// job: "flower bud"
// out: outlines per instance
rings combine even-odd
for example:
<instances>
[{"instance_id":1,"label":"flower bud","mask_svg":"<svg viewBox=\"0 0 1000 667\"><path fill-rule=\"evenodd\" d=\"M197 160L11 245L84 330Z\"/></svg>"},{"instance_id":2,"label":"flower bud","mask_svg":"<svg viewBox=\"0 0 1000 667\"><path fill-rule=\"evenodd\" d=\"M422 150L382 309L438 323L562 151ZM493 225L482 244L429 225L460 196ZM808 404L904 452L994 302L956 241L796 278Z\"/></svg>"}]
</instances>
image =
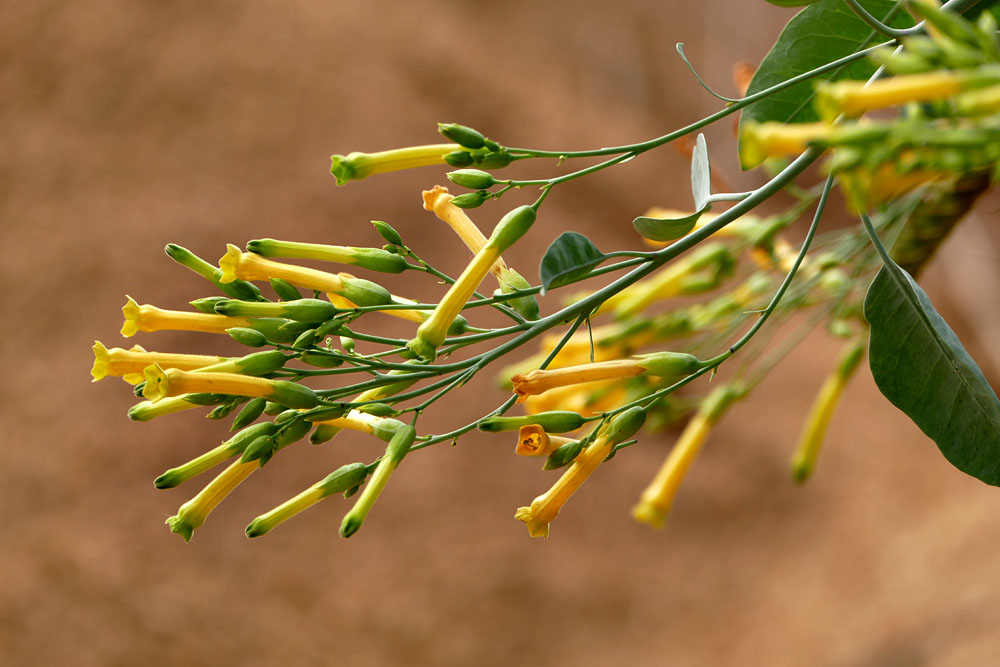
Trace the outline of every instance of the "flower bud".
<instances>
[{"instance_id":1,"label":"flower bud","mask_svg":"<svg viewBox=\"0 0 1000 667\"><path fill-rule=\"evenodd\" d=\"M236 341L244 345L251 347L261 347L267 344L268 341L264 334L254 329L243 327L234 327L226 330L227 334Z\"/></svg>"},{"instance_id":2,"label":"flower bud","mask_svg":"<svg viewBox=\"0 0 1000 667\"><path fill-rule=\"evenodd\" d=\"M343 364L343 357L330 353L317 351L315 352L308 352L301 354L299 358L302 362L315 367L327 369L338 367Z\"/></svg>"},{"instance_id":3,"label":"flower bud","mask_svg":"<svg viewBox=\"0 0 1000 667\"><path fill-rule=\"evenodd\" d=\"M307 435L312 428L313 424L306 420L299 418L290 421L283 425L279 431L273 436L277 448L281 448L298 441Z\"/></svg>"},{"instance_id":4,"label":"flower bud","mask_svg":"<svg viewBox=\"0 0 1000 667\"><path fill-rule=\"evenodd\" d=\"M455 123L438 123L438 130L444 137L465 148L474 149L478 149L483 147L485 142L485 137L475 129Z\"/></svg>"},{"instance_id":5,"label":"flower bud","mask_svg":"<svg viewBox=\"0 0 1000 667\"><path fill-rule=\"evenodd\" d=\"M503 216L494 229L487 243L487 247L493 247L499 252L503 252L515 243L532 227L538 215L532 206L524 205L513 209ZM456 203L453 198L452 203Z\"/></svg>"},{"instance_id":6,"label":"flower bud","mask_svg":"<svg viewBox=\"0 0 1000 667\"><path fill-rule=\"evenodd\" d=\"M315 330L316 332L316 339L320 340L329 335L336 333L344 325L344 321L340 319L334 319L325 323Z\"/></svg>"},{"instance_id":7,"label":"flower bud","mask_svg":"<svg viewBox=\"0 0 1000 667\"><path fill-rule=\"evenodd\" d=\"M701 369L703 365L699 359L691 354L675 352L657 352L646 354L636 355L639 365L644 368L646 374L659 377L678 378L685 377Z\"/></svg>"},{"instance_id":8,"label":"flower bud","mask_svg":"<svg viewBox=\"0 0 1000 667\"><path fill-rule=\"evenodd\" d=\"M224 293L234 298L246 300L262 300L259 289L250 282L239 280L227 283L221 283L221 277L222 273L220 269L202 259L187 249L175 244L169 244L164 248L167 255L176 262L200 275L211 282Z\"/></svg>"},{"instance_id":9,"label":"flower bud","mask_svg":"<svg viewBox=\"0 0 1000 667\"><path fill-rule=\"evenodd\" d=\"M499 151L493 151L483 154L476 154L474 158L476 165L484 169L496 169L506 167L513 160L513 156L507 151L501 148Z\"/></svg>"},{"instance_id":10,"label":"flower bud","mask_svg":"<svg viewBox=\"0 0 1000 667\"><path fill-rule=\"evenodd\" d=\"M386 242L396 246L404 246L404 245L401 235L392 226L385 222L373 220L371 223Z\"/></svg>"},{"instance_id":11,"label":"flower bud","mask_svg":"<svg viewBox=\"0 0 1000 667\"><path fill-rule=\"evenodd\" d=\"M392 295L383 287L371 281L355 278L344 278L344 288L336 292L358 306L375 306L393 303Z\"/></svg>"},{"instance_id":12,"label":"flower bud","mask_svg":"<svg viewBox=\"0 0 1000 667\"><path fill-rule=\"evenodd\" d=\"M584 446L583 440L580 440L567 443L559 447L548 456L543 466L542 470L555 470L566 466L573 462L581 452Z\"/></svg>"},{"instance_id":13,"label":"flower bud","mask_svg":"<svg viewBox=\"0 0 1000 667\"><path fill-rule=\"evenodd\" d=\"M496 182L493 176L488 172L477 169L461 169L445 174L449 180L458 185L473 190L484 190L493 186Z\"/></svg>"},{"instance_id":14,"label":"flower bud","mask_svg":"<svg viewBox=\"0 0 1000 667\"><path fill-rule=\"evenodd\" d=\"M501 293L506 294L520 290L530 289L531 285L527 280L512 268L506 267L500 272L499 280L501 288ZM535 296L529 295L510 300L507 302L512 308L528 321L533 321L538 319L540 315L539 305Z\"/></svg>"},{"instance_id":15,"label":"flower bud","mask_svg":"<svg viewBox=\"0 0 1000 667\"><path fill-rule=\"evenodd\" d=\"M480 206L489 198L489 194L484 189L479 191L462 194L454 197L450 202L455 206L466 209L476 208Z\"/></svg>"},{"instance_id":16,"label":"flower bud","mask_svg":"<svg viewBox=\"0 0 1000 667\"><path fill-rule=\"evenodd\" d=\"M350 489L363 483L367 476L368 471L368 467L365 463L355 462L357 463L347 464L339 468L331 473L318 484L324 491L325 495L331 495L335 493L342 493Z\"/></svg>"},{"instance_id":17,"label":"flower bud","mask_svg":"<svg viewBox=\"0 0 1000 667\"><path fill-rule=\"evenodd\" d=\"M257 397L249 401L242 409L233 421L231 426L230 431L236 431L249 425L262 415L266 402L265 398Z\"/></svg>"},{"instance_id":18,"label":"flower bud","mask_svg":"<svg viewBox=\"0 0 1000 667\"><path fill-rule=\"evenodd\" d=\"M282 301L294 301L302 298L302 294L294 285L287 281L279 278L270 278L269 281L273 290Z\"/></svg>"},{"instance_id":19,"label":"flower bud","mask_svg":"<svg viewBox=\"0 0 1000 667\"><path fill-rule=\"evenodd\" d=\"M223 315L238 317L285 317L299 322L314 323L321 323L332 319L340 310L330 302L318 299L306 298L296 300L273 303L230 300L218 302L215 306L216 312Z\"/></svg>"},{"instance_id":20,"label":"flower bud","mask_svg":"<svg viewBox=\"0 0 1000 667\"><path fill-rule=\"evenodd\" d=\"M613 417L601 430L598 435L603 437L612 444L618 444L630 439L644 424L646 417L646 408L635 406Z\"/></svg>"},{"instance_id":21,"label":"flower bud","mask_svg":"<svg viewBox=\"0 0 1000 667\"><path fill-rule=\"evenodd\" d=\"M313 446L322 444L330 440L338 434L342 429L340 427L329 424L318 424L310 435L309 442Z\"/></svg>"},{"instance_id":22,"label":"flower bud","mask_svg":"<svg viewBox=\"0 0 1000 667\"><path fill-rule=\"evenodd\" d=\"M225 301L229 298L222 296L214 296L210 297L206 297L194 300L188 303L200 312L208 314L215 314L214 306L221 301Z\"/></svg>"},{"instance_id":23,"label":"flower bud","mask_svg":"<svg viewBox=\"0 0 1000 667\"><path fill-rule=\"evenodd\" d=\"M488 417L478 422L477 427L480 431L489 432L500 432L520 429L523 425L536 424L540 426L546 431L552 433L562 433L576 430L582 427L587 420L578 413L569 411L549 411L536 414L517 417L508 417L500 416Z\"/></svg>"},{"instance_id":24,"label":"flower bud","mask_svg":"<svg viewBox=\"0 0 1000 667\"><path fill-rule=\"evenodd\" d=\"M268 462L273 455L276 449L276 445L273 436L260 436L251 442L245 449L240 459L240 463L249 463L253 461L259 461L259 465L262 467Z\"/></svg>"},{"instance_id":25,"label":"flower bud","mask_svg":"<svg viewBox=\"0 0 1000 667\"><path fill-rule=\"evenodd\" d=\"M474 164L474 160L472 154L467 151L454 151L445 155L445 161L449 166L458 167L467 167Z\"/></svg>"},{"instance_id":26,"label":"flower bud","mask_svg":"<svg viewBox=\"0 0 1000 667\"><path fill-rule=\"evenodd\" d=\"M298 336L291 346L298 349L309 349L313 346L317 338L317 329L309 329Z\"/></svg>"}]
</instances>

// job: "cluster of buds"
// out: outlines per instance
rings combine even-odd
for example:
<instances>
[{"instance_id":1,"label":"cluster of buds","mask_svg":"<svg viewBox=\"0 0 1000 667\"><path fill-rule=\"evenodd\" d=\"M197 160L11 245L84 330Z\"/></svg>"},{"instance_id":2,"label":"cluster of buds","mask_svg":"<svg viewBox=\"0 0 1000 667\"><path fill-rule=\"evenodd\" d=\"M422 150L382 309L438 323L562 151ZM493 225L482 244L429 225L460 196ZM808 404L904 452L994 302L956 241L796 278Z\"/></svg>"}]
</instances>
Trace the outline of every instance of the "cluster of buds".
<instances>
[{"instance_id":1,"label":"cluster of buds","mask_svg":"<svg viewBox=\"0 0 1000 667\"><path fill-rule=\"evenodd\" d=\"M989 11L982 12L976 25L929 2L910 2L910 8L927 22L928 34L903 37L899 51L888 47L873 52L869 58L894 76L865 83L858 81L825 82L817 86L814 105L821 122L792 124L745 122L741 134L741 158L745 166L755 166L767 160L797 154L810 147L833 151L827 168L838 176L854 209L864 210L891 200L920 187L954 190L958 181L976 173L987 182L1000 157L1000 41L996 19ZM901 112L896 119L867 120L865 113L899 107Z\"/></svg>"}]
</instances>

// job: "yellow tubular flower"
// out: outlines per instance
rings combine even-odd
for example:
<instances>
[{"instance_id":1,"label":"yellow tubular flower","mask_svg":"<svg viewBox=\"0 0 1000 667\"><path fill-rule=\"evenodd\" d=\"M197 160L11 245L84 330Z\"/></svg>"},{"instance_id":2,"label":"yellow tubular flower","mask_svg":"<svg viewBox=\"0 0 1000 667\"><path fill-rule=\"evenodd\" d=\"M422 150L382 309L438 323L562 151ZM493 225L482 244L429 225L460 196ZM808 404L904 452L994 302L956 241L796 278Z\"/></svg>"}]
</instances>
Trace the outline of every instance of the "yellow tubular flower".
<instances>
[{"instance_id":1,"label":"yellow tubular flower","mask_svg":"<svg viewBox=\"0 0 1000 667\"><path fill-rule=\"evenodd\" d=\"M545 431L543 427L537 424L528 424L520 427L515 453L521 456L547 456L559 447L573 441L571 438L550 434Z\"/></svg>"},{"instance_id":2,"label":"yellow tubular flower","mask_svg":"<svg viewBox=\"0 0 1000 667\"><path fill-rule=\"evenodd\" d=\"M142 396L154 403L166 397L178 396L189 393L215 393L266 398L291 408L310 408L315 406L318 400L314 392L305 386L292 382L268 379L231 373L184 371L177 369L163 369L155 364L145 368L146 383Z\"/></svg>"},{"instance_id":3,"label":"yellow tubular flower","mask_svg":"<svg viewBox=\"0 0 1000 667\"><path fill-rule=\"evenodd\" d=\"M423 191L424 209L432 212L442 221L448 224L475 256L487 243L487 238L462 209L450 203L453 198L446 187L436 185L431 190ZM502 257L498 257L489 270L499 279L506 266Z\"/></svg>"},{"instance_id":4,"label":"yellow tubular flower","mask_svg":"<svg viewBox=\"0 0 1000 667\"><path fill-rule=\"evenodd\" d=\"M515 518L526 523L531 537L547 537L549 532L549 523L557 517L563 505L589 477L609 454L614 445L608 438L599 436L595 442L585 449L581 453L570 467L550 489L533 500L530 506L517 508Z\"/></svg>"},{"instance_id":5,"label":"yellow tubular flower","mask_svg":"<svg viewBox=\"0 0 1000 667\"><path fill-rule=\"evenodd\" d=\"M375 174L445 163L445 155L462 148L457 144L437 144L402 148L372 153L353 152L345 156L339 155L332 155L331 173L336 177L337 185L343 185L352 180L361 180Z\"/></svg>"},{"instance_id":6,"label":"yellow tubular flower","mask_svg":"<svg viewBox=\"0 0 1000 667\"><path fill-rule=\"evenodd\" d=\"M769 158L796 155L807 149L810 142L829 138L834 131L834 127L825 123L800 123L788 124L777 122L768 122L762 123L748 122L743 125L740 135L740 158L746 169L757 166Z\"/></svg>"},{"instance_id":7,"label":"yellow tubular flower","mask_svg":"<svg viewBox=\"0 0 1000 667\"><path fill-rule=\"evenodd\" d=\"M424 322L430 315L430 311L426 310L412 310L391 309L379 311L380 313L420 324ZM335 306L342 309L352 309L358 306L346 298L334 293L327 293L328 300ZM410 304L415 304L419 302L393 295L392 299L395 303Z\"/></svg>"},{"instance_id":8,"label":"yellow tubular flower","mask_svg":"<svg viewBox=\"0 0 1000 667\"><path fill-rule=\"evenodd\" d=\"M128 350L117 348L108 349L100 341L95 341L93 348L95 359L91 374L95 382L107 376L122 377L134 384L142 380L142 371L151 364L158 363L165 368L176 368L184 370L193 370L224 361L225 357L172 353L148 352L138 345Z\"/></svg>"},{"instance_id":9,"label":"yellow tubular flower","mask_svg":"<svg viewBox=\"0 0 1000 667\"><path fill-rule=\"evenodd\" d=\"M602 380L555 388L540 396L529 396L524 403L525 410L529 414L536 414L553 410L566 410L576 412L586 417L594 416L597 412L592 404L592 398L618 381L614 380Z\"/></svg>"},{"instance_id":10,"label":"yellow tubular flower","mask_svg":"<svg viewBox=\"0 0 1000 667\"><path fill-rule=\"evenodd\" d=\"M228 283L238 279L251 281L278 278L297 286L322 292L338 292L345 288L344 278L340 275L315 269L288 264L267 259L254 253L244 252L232 244L227 244L227 253L218 261L222 274L219 280L223 283Z\"/></svg>"},{"instance_id":11,"label":"yellow tubular flower","mask_svg":"<svg viewBox=\"0 0 1000 667\"><path fill-rule=\"evenodd\" d=\"M965 88L962 76L956 72L939 71L909 75L901 75L868 83L857 81L841 81L821 84L817 87L815 106L821 117L828 121L832 121L842 114L851 117L859 116L872 109L878 109L907 103L951 98Z\"/></svg>"},{"instance_id":12,"label":"yellow tubular flower","mask_svg":"<svg viewBox=\"0 0 1000 667\"><path fill-rule=\"evenodd\" d=\"M193 498L181 506L176 515L167 519L165 523L170 527L171 532L178 533L188 542L191 538L193 531L202 525L213 510L243 481L259 467L257 460L246 463L233 463L209 483Z\"/></svg>"},{"instance_id":13,"label":"yellow tubular flower","mask_svg":"<svg viewBox=\"0 0 1000 667\"><path fill-rule=\"evenodd\" d=\"M216 333L225 333L226 329L234 327L249 327L250 321L246 318L193 312L166 310L147 304L139 305L131 297L127 297L127 303L122 309L125 321L120 333L125 337L130 337L139 331L150 332L165 330L174 330Z\"/></svg>"},{"instance_id":14,"label":"yellow tubular flower","mask_svg":"<svg viewBox=\"0 0 1000 667\"><path fill-rule=\"evenodd\" d=\"M374 433L374 426L384 418L355 410L351 410L348 414L343 417L334 419L315 422L317 424L324 424L370 434ZM369 400L360 397L357 400Z\"/></svg>"},{"instance_id":15,"label":"yellow tubular flower","mask_svg":"<svg viewBox=\"0 0 1000 667\"><path fill-rule=\"evenodd\" d=\"M628 439L640 428L645 418L645 412L636 407L616 417L601 427L593 443L586 447L577 457L569 468L549 490L534 499L530 506L517 508L515 518L526 523L531 537L548 537L549 525L558 515L562 507L607 457L615 445Z\"/></svg>"},{"instance_id":16,"label":"yellow tubular flower","mask_svg":"<svg viewBox=\"0 0 1000 667\"><path fill-rule=\"evenodd\" d=\"M865 351L865 341L854 341L845 349L837 369L826 379L815 400L801 434L799 444L791 461L792 478L799 483L805 482L811 474L820 451L829 423L846 386L864 357Z\"/></svg>"},{"instance_id":17,"label":"yellow tubular flower","mask_svg":"<svg viewBox=\"0 0 1000 667\"><path fill-rule=\"evenodd\" d=\"M523 402L529 396L542 394L553 388L595 381L628 378L644 373L645 369L637 360L619 359L550 370L535 369L527 374L517 374L511 378L518 402Z\"/></svg>"},{"instance_id":18,"label":"yellow tubular flower","mask_svg":"<svg viewBox=\"0 0 1000 667\"><path fill-rule=\"evenodd\" d=\"M687 425L654 479L641 495L640 502L632 509L632 515L635 520L649 525L655 528L662 528L666 517L672 505L678 489L691 465L708 437L714 424L719 420L731 403L742 395L742 389L726 384L716 389L703 400L697 412Z\"/></svg>"},{"instance_id":19,"label":"yellow tubular flower","mask_svg":"<svg viewBox=\"0 0 1000 667\"><path fill-rule=\"evenodd\" d=\"M432 361L436 356L436 350L443 342L450 327L501 253L523 236L534 223L537 213L532 206L520 206L510 211L498 222L486 244L473 258L433 311L430 317L418 328L417 335L406 346L418 357Z\"/></svg>"}]
</instances>

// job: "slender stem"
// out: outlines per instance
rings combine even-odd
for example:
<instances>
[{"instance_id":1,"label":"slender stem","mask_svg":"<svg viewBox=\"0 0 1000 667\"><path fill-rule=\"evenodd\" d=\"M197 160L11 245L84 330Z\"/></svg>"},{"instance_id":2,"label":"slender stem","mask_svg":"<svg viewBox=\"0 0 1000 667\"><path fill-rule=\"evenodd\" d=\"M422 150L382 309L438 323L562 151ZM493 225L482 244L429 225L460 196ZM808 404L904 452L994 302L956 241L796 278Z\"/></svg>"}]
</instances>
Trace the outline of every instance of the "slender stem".
<instances>
[{"instance_id":1,"label":"slender stem","mask_svg":"<svg viewBox=\"0 0 1000 667\"><path fill-rule=\"evenodd\" d=\"M886 36L896 39L922 32L923 28L923 21L912 28L904 29L895 29L886 25L873 16L856 0L843 0L853 12L874 30Z\"/></svg>"}]
</instances>

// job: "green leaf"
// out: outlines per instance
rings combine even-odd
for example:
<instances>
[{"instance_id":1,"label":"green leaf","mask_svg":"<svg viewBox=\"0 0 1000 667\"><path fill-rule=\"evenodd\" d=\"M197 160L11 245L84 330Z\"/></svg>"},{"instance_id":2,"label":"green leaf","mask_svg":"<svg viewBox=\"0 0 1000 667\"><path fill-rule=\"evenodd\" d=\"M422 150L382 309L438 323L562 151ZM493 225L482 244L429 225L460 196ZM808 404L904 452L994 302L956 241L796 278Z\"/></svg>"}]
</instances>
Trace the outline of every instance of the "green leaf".
<instances>
[{"instance_id":1,"label":"green leaf","mask_svg":"<svg viewBox=\"0 0 1000 667\"><path fill-rule=\"evenodd\" d=\"M867 47L886 40L883 36L877 35L841 0L821 0L800 11L786 26L756 72L747 91L748 96ZM876 67L865 58L833 72L798 84L769 96L746 107L741 113L741 125L747 121L810 122L819 119L811 104L815 82L822 80L853 79L868 79ZM861 4L874 16L884 19L896 3L892 0L861 0ZM902 28L913 26L912 17L900 9L887 24L893 27Z\"/></svg>"},{"instance_id":2,"label":"green leaf","mask_svg":"<svg viewBox=\"0 0 1000 667\"><path fill-rule=\"evenodd\" d=\"M575 232L564 232L550 245L542 259L539 271L543 289L546 290L568 284L586 275L606 258L587 237Z\"/></svg>"},{"instance_id":3,"label":"green leaf","mask_svg":"<svg viewBox=\"0 0 1000 667\"><path fill-rule=\"evenodd\" d=\"M705 211L709 205L709 198L711 194L711 168L705 136L699 132L692 154L691 176L692 190L696 211Z\"/></svg>"},{"instance_id":4,"label":"green leaf","mask_svg":"<svg viewBox=\"0 0 1000 667\"><path fill-rule=\"evenodd\" d=\"M952 330L934 308L926 294L906 272L893 262L883 266L870 287L865 300L864 313L871 326L870 363L872 374L881 392L934 440L948 461L960 470L991 485L1000 486L1000 402L981 371Z\"/></svg>"},{"instance_id":5,"label":"green leaf","mask_svg":"<svg viewBox=\"0 0 1000 667\"><path fill-rule=\"evenodd\" d=\"M665 242L681 238L691 232L701 216L707 208L682 218L664 218L638 217L633 220L633 226L642 237L655 241Z\"/></svg>"}]
</instances>

